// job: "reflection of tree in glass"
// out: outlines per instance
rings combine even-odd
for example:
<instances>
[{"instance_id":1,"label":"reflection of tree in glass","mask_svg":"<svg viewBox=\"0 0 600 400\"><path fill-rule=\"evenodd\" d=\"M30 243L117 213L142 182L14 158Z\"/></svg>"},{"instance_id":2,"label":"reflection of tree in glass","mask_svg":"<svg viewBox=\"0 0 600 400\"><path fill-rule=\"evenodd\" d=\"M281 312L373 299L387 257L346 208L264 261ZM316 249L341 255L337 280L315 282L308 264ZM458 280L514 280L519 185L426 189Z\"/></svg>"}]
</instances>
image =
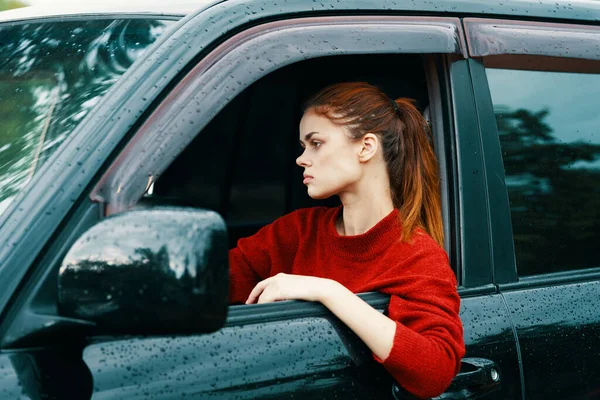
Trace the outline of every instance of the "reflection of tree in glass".
<instances>
[{"instance_id":1,"label":"reflection of tree in glass","mask_svg":"<svg viewBox=\"0 0 600 400\"><path fill-rule=\"evenodd\" d=\"M519 275L526 275L561 270L594 267L599 265L600 249L597 245L597 239L600 235L600 221L597 216L600 205L600 168L591 164L600 159L600 145L582 142L561 143L552 134L553 130L544 120L548 114L548 109L535 112L524 109L514 111L498 108L495 113L501 142L511 209Z\"/></svg>"},{"instance_id":2,"label":"reflection of tree in glass","mask_svg":"<svg viewBox=\"0 0 600 400\"><path fill-rule=\"evenodd\" d=\"M7 207L8 203L29 180L34 173L66 138L91 109L133 62L163 32L165 21L141 20L98 20L28 24L19 24L0 28L0 213Z\"/></svg>"}]
</instances>

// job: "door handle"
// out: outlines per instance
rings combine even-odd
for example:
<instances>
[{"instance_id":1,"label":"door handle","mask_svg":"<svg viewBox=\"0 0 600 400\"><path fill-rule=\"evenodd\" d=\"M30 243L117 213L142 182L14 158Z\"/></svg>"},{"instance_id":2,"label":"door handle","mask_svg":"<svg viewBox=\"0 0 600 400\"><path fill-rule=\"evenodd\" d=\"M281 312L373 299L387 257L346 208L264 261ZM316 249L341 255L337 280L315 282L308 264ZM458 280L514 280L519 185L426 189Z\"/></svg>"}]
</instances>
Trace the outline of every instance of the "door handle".
<instances>
[{"instance_id":1,"label":"door handle","mask_svg":"<svg viewBox=\"0 0 600 400\"><path fill-rule=\"evenodd\" d=\"M433 399L435 400L445 400L474 399L492 390L500 384L501 378L500 371L495 362L487 359L471 357L473 358L462 358L460 371L453 380L449 388L441 395ZM395 382L392 391L394 399L398 400L402 399L413 398Z\"/></svg>"}]
</instances>

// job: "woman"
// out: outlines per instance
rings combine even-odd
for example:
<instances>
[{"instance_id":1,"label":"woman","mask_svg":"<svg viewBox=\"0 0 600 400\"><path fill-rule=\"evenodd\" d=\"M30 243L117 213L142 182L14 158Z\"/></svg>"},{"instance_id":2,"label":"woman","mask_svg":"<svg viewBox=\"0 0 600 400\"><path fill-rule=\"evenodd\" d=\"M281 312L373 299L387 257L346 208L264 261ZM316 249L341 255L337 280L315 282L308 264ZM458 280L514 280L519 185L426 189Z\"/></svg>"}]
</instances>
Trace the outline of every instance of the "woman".
<instances>
[{"instance_id":1,"label":"woman","mask_svg":"<svg viewBox=\"0 0 600 400\"><path fill-rule=\"evenodd\" d=\"M304 182L311 198L320 199L338 195L343 206L336 208L317 207L298 210L280 218L251 237L239 240L238 247L230 251L230 297L232 302L263 303L285 300L319 301L359 336L371 350L374 356L406 390L420 397L433 397L443 392L457 373L464 350L456 281L443 248L443 233L436 159L431 146L426 121L408 99L391 100L381 90L366 83L342 83L325 88L307 103L300 125L300 142L304 150L296 162L304 171ZM391 294L387 316L381 314L353 293L376 291Z\"/></svg>"}]
</instances>

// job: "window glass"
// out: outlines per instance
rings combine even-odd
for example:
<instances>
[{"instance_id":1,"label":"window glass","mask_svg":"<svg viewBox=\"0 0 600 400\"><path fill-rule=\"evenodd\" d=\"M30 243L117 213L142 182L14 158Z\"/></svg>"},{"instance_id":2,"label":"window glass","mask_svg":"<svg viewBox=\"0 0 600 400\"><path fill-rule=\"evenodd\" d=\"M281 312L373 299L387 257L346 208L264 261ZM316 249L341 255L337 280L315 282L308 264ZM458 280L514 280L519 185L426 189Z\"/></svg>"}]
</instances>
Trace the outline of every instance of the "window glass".
<instances>
[{"instance_id":1,"label":"window glass","mask_svg":"<svg viewBox=\"0 0 600 400\"><path fill-rule=\"evenodd\" d=\"M600 99L600 75L591 73L556 72L539 70L517 70L488 68L487 73L503 156L513 227L517 266L520 276L600 266L600 247L597 242L600 235Z\"/></svg>"},{"instance_id":2,"label":"window glass","mask_svg":"<svg viewBox=\"0 0 600 400\"><path fill-rule=\"evenodd\" d=\"M134 19L136 20L95 20L9 25L0 27L0 215L7 208L14 198L27 184L49 157L83 119L88 112L149 45L153 43L171 22L165 21Z\"/></svg>"}]
</instances>

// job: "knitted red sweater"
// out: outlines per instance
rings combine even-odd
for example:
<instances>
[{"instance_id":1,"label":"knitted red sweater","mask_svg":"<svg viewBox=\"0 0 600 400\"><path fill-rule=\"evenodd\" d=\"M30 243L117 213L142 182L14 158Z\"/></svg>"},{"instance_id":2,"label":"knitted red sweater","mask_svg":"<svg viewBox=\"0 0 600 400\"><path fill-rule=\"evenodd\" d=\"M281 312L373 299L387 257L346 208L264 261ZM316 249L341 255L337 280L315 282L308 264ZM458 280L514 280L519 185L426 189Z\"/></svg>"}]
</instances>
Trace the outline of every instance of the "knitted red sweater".
<instances>
[{"instance_id":1,"label":"knitted red sweater","mask_svg":"<svg viewBox=\"0 0 600 400\"><path fill-rule=\"evenodd\" d=\"M391 295L387 316L396 321L396 330L392 349L388 357L383 361L374 356L392 375L402 387L419 397L432 397L444 392L460 368L460 360L465 354L462 325L458 315L460 298L457 293L455 276L449 265L446 253L432 238L421 230L415 231L410 243L400 242L400 228L397 209L392 212L366 233L354 236L339 236L334 224L342 208L318 207L298 210L280 218L250 237L239 240L238 246L229 252L230 272L230 299L232 303L245 302L250 292L259 281L280 272L328 278L338 281L354 293L377 291Z\"/></svg>"}]
</instances>

